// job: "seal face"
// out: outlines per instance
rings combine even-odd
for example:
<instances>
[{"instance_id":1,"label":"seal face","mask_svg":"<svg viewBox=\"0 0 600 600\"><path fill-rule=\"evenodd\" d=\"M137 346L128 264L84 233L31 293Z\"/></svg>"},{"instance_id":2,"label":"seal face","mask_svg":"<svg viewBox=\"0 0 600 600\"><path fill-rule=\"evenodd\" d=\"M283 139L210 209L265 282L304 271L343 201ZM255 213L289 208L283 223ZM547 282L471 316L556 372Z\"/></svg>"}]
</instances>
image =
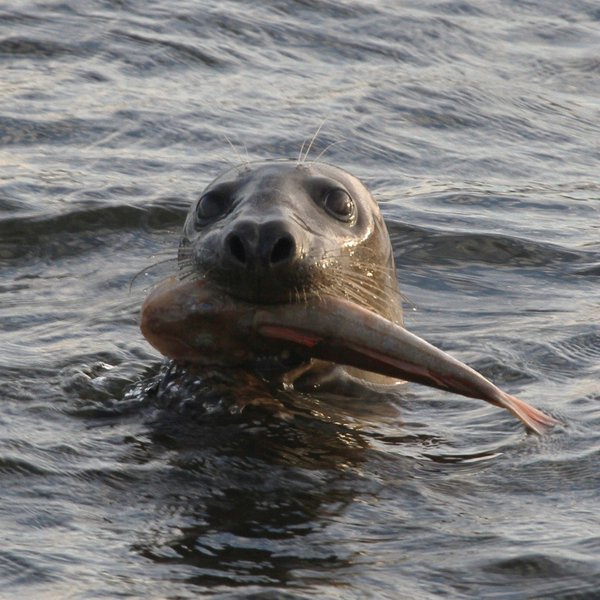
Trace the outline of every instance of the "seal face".
<instances>
[{"instance_id":1,"label":"seal face","mask_svg":"<svg viewBox=\"0 0 600 600\"><path fill-rule=\"evenodd\" d=\"M377 204L365 186L355 177L340 168L322 163L299 164L293 160L246 164L229 170L213 181L193 204L184 226L179 252L180 278L204 277L231 297L257 304L297 303L325 294L340 296L365 307L398 324L402 321L401 305L391 246L387 230Z\"/></svg>"}]
</instances>

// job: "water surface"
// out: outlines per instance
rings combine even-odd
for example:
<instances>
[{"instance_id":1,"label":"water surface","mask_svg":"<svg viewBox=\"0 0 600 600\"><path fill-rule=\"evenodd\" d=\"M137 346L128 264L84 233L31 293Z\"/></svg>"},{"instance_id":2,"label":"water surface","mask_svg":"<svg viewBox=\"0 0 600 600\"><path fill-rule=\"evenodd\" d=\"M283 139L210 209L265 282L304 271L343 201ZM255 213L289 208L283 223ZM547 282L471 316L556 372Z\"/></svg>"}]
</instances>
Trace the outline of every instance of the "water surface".
<instances>
[{"instance_id":1,"label":"water surface","mask_svg":"<svg viewBox=\"0 0 600 600\"><path fill-rule=\"evenodd\" d=\"M597 598L600 590L600 433L600 230L598 165L600 156L600 10L592 0L472 2L312 1L65 1L8 0L0 9L0 384L0 530L0 596L10 598L315 598ZM140 390L160 370L161 360L139 335L136 318L146 289L156 278L155 262L175 257L179 231L190 202L223 169L242 160L294 157L322 124L310 153L360 176L381 202L394 245L408 328L477 368L508 391L564 420L565 426L542 438L528 436L508 414L476 402L411 384L398 400L303 399L297 419L233 418L195 421L157 409Z\"/></svg>"}]
</instances>

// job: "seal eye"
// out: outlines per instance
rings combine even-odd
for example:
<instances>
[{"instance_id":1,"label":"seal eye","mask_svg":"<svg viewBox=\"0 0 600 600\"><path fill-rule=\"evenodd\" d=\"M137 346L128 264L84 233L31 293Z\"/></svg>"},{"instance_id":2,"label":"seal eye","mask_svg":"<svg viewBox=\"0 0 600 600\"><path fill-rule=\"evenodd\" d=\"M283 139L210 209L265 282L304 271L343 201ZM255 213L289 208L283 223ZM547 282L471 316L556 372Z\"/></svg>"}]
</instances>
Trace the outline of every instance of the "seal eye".
<instances>
[{"instance_id":1,"label":"seal eye","mask_svg":"<svg viewBox=\"0 0 600 600\"><path fill-rule=\"evenodd\" d=\"M327 194L324 201L324 207L331 215L344 222L349 222L354 218L355 212L355 205L349 194L344 190L339 188L329 191Z\"/></svg>"},{"instance_id":2,"label":"seal eye","mask_svg":"<svg viewBox=\"0 0 600 600\"><path fill-rule=\"evenodd\" d=\"M197 225L202 226L218 218L227 212L231 202L229 195L224 194L213 191L209 191L200 198L197 205L195 216Z\"/></svg>"}]
</instances>

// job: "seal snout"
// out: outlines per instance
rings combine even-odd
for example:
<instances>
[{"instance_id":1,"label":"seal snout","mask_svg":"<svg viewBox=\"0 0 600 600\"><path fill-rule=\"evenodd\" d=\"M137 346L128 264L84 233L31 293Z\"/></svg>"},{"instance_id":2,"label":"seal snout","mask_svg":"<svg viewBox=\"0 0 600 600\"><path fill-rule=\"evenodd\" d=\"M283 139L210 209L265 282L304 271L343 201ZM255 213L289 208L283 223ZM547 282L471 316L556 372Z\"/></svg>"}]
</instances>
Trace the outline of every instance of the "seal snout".
<instances>
[{"instance_id":1,"label":"seal snout","mask_svg":"<svg viewBox=\"0 0 600 600\"><path fill-rule=\"evenodd\" d=\"M236 223L230 232L225 235L223 251L226 258L233 268L253 271L257 273L268 273L274 270L287 268L299 258L301 245L299 232L295 231L293 225L283 220L271 220L259 223L252 220L247 220Z\"/></svg>"}]
</instances>

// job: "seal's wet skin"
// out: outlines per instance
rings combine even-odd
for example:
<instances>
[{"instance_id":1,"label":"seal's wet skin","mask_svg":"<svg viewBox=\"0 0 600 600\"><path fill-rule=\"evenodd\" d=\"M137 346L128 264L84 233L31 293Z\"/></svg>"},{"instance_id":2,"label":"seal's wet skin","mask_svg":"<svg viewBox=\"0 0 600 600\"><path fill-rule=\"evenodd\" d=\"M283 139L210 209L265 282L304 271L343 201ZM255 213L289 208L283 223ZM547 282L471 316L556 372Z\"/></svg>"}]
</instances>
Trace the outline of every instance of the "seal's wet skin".
<instances>
[{"instance_id":1,"label":"seal's wet skin","mask_svg":"<svg viewBox=\"0 0 600 600\"><path fill-rule=\"evenodd\" d=\"M369 307L394 322L401 322L401 307L394 269L392 250L385 224L375 201L359 180L339 168L323 164L298 164L289 160L248 165L230 170L211 183L191 209L184 227L179 256L183 275L205 276L234 297L251 302L267 304L293 302L325 293L347 295L359 304Z\"/></svg>"},{"instance_id":2,"label":"seal's wet skin","mask_svg":"<svg viewBox=\"0 0 600 600\"><path fill-rule=\"evenodd\" d=\"M376 202L359 180L339 168L324 164L284 161L245 165L229 171L211 183L192 207L185 224L179 252L180 276L165 282L151 293L142 307L142 333L164 355L185 366L245 369L301 389L352 382L390 383L403 379L484 400L506 409L519 418L529 430L540 433L557 421L504 392L472 369L402 328L401 304L389 236Z\"/></svg>"}]
</instances>

